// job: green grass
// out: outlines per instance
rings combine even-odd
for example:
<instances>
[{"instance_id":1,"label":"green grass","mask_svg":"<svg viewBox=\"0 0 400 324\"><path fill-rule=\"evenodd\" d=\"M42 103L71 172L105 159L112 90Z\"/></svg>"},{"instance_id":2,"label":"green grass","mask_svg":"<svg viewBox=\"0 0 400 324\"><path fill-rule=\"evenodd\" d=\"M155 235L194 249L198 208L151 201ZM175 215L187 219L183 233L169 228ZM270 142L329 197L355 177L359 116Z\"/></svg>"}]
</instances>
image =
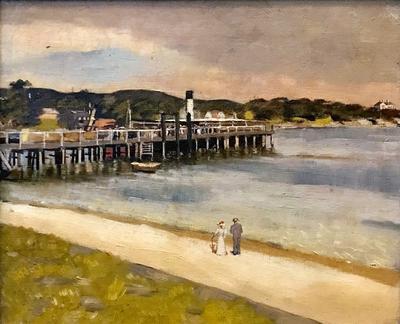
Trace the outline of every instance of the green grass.
<instances>
[{"instance_id":1,"label":"green grass","mask_svg":"<svg viewBox=\"0 0 400 324\"><path fill-rule=\"evenodd\" d=\"M308 121L307 119L299 117L295 117L291 118L291 121L297 123L307 123Z\"/></svg>"},{"instance_id":2,"label":"green grass","mask_svg":"<svg viewBox=\"0 0 400 324\"><path fill-rule=\"evenodd\" d=\"M36 126L33 128L37 131L51 131L60 128L56 119L40 119L40 123Z\"/></svg>"},{"instance_id":3,"label":"green grass","mask_svg":"<svg viewBox=\"0 0 400 324\"><path fill-rule=\"evenodd\" d=\"M79 248L53 236L40 234L30 230L0 224L0 274L1 278L0 323L156 323L272 323L272 321L257 313L251 304L240 298L229 300L214 298L203 298L197 291L198 286L185 280L180 280L161 274L157 277L146 276L134 271L131 264L111 255L98 251ZM90 309L83 303L83 299L88 297L97 299L97 309Z\"/></svg>"},{"instance_id":4,"label":"green grass","mask_svg":"<svg viewBox=\"0 0 400 324\"><path fill-rule=\"evenodd\" d=\"M322 126L326 126L332 123L333 121L331 117L332 116L328 116L324 118L317 118L313 123L314 125L322 127Z\"/></svg>"},{"instance_id":5,"label":"green grass","mask_svg":"<svg viewBox=\"0 0 400 324\"><path fill-rule=\"evenodd\" d=\"M269 120L265 120L268 122L272 124L280 124L284 122L284 120L282 118L276 117Z\"/></svg>"}]
</instances>

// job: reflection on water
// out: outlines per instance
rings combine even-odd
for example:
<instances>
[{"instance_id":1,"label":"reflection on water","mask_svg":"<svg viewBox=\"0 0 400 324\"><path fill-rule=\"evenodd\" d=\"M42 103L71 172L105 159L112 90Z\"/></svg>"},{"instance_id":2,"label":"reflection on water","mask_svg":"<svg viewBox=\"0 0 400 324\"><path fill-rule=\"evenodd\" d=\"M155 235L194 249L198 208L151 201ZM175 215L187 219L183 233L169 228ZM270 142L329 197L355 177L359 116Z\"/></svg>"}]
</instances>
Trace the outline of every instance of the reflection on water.
<instances>
[{"instance_id":1,"label":"reflection on water","mask_svg":"<svg viewBox=\"0 0 400 324\"><path fill-rule=\"evenodd\" d=\"M255 155L251 157L238 156L225 159L219 156L177 165L173 163L164 165L163 169L155 174L132 173L129 164L122 162L90 164L83 166L72 166L59 170L59 176L63 181L33 175L33 181L7 182L1 184L9 199L15 198L76 206L195 229L213 231L217 220L224 219L228 222L234 217L240 217L247 237L262 241L269 241L301 250L342 258L348 260L390 267L399 267L400 227L400 129L307 129L303 130L279 130L275 137L277 155Z\"/></svg>"}]
</instances>

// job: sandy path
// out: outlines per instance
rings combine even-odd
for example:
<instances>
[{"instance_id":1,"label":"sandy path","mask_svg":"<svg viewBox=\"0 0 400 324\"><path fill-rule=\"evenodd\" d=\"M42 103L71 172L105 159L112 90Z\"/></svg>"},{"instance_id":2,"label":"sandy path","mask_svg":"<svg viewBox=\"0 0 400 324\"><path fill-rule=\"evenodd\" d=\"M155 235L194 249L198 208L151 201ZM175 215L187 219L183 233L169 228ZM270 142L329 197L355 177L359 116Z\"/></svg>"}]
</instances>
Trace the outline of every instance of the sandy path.
<instances>
[{"instance_id":1,"label":"sandy path","mask_svg":"<svg viewBox=\"0 0 400 324\"><path fill-rule=\"evenodd\" d=\"M388 286L369 279L312 263L303 263L299 261L265 255L260 253L246 251L240 256L219 257L210 253L209 248L202 240L177 236L172 233L145 225L126 224L89 214L83 214L69 210L53 209L4 203L0 204L0 222L13 225L31 228L42 233L51 233L71 242L109 252L131 262L143 264L187 279L224 290L285 311L326 323L396 323L399 316L399 287Z\"/></svg>"}]
</instances>

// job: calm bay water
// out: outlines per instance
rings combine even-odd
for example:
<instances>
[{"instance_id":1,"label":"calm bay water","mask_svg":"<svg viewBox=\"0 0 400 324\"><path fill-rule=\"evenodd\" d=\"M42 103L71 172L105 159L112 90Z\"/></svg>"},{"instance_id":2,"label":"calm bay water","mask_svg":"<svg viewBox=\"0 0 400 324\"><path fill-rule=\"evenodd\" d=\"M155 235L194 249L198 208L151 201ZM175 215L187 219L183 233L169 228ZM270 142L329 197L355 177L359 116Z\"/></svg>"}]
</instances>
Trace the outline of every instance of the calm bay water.
<instances>
[{"instance_id":1,"label":"calm bay water","mask_svg":"<svg viewBox=\"0 0 400 324\"><path fill-rule=\"evenodd\" d=\"M337 128L333 129L304 129L278 130L275 137L276 151L274 155L243 158L214 159L193 165L167 166L155 174L136 174L122 170L118 175L78 177L78 181L68 181L43 179L27 182L2 182L1 189L6 198L14 198L81 207L198 230L213 231L217 222L222 219L229 223L233 217L240 217L246 237L266 242L274 242L290 248L341 258L352 261L400 269L400 129Z\"/></svg>"}]
</instances>

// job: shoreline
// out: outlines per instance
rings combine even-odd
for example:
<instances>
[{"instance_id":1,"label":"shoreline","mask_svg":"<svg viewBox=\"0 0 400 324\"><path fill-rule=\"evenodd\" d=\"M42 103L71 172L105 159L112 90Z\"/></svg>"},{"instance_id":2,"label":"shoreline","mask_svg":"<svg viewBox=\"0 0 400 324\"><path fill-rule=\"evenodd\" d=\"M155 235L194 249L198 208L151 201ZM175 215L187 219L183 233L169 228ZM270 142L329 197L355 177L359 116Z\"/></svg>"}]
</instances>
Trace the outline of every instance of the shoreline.
<instances>
[{"instance_id":1,"label":"shoreline","mask_svg":"<svg viewBox=\"0 0 400 324\"><path fill-rule=\"evenodd\" d=\"M338 125L334 124L328 125L314 125L310 124L308 125L304 125L293 123L285 123L281 124L273 124L275 130L283 129L332 129L345 128L353 128L374 129L395 129L400 127L400 124L377 125L370 125L342 124Z\"/></svg>"},{"instance_id":2,"label":"shoreline","mask_svg":"<svg viewBox=\"0 0 400 324\"><path fill-rule=\"evenodd\" d=\"M238 257L231 256L219 257L211 253L208 244L202 239L183 236L181 231L177 234L167 230L157 228L144 224L131 224L106 218L92 213L62 209L38 207L11 203L0 203L0 223L31 228L39 233L52 234L72 243L100 250L118 256L124 260L148 266L164 272L244 297L256 302L307 318L326 323L395 323L399 316L399 303L398 286L387 285L356 274L348 273L315 262L278 255L274 256L251 250L244 246L242 255ZM377 299L380 303L380 307L376 308Z\"/></svg>"},{"instance_id":3,"label":"shoreline","mask_svg":"<svg viewBox=\"0 0 400 324\"><path fill-rule=\"evenodd\" d=\"M391 286L397 286L400 282L400 271L388 268L373 267L340 259L314 253L308 253L279 246L279 245L272 242L262 242L251 239L241 238L241 247L245 250L256 252L271 256L281 257L294 260L310 262L325 266L344 272L361 276ZM129 224L134 224L139 225L144 224L152 227L170 232L179 236L199 239L205 242L209 242L211 234L206 232L187 229L177 227L166 224L159 224L154 222L137 220L122 216L110 215L99 213L98 216L108 219ZM84 211L84 213L94 213L90 211Z\"/></svg>"},{"instance_id":4,"label":"shoreline","mask_svg":"<svg viewBox=\"0 0 400 324\"><path fill-rule=\"evenodd\" d=\"M287 248L273 242L263 242L243 237L241 241L241 245L243 249L260 253L271 256L281 257L298 261L310 262L332 268L347 273L358 275L391 286L395 286L400 284L400 271L395 269L379 267L374 267L328 256L309 252L309 253L293 249ZM142 219L127 216L115 215L104 212L90 210L78 207L37 203L35 202L13 199L13 201L7 201L7 203L16 204L22 204L31 206L56 210L68 210L84 214L91 214L106 219L134 225L147 225L154 228L170 232L181 237L185 237L202 240L208 244L212 233L199 230L189 229L166 224L162 224Z\"/></svg>"},{"instance_id":5,"label":"shoreline","mask_svg":"<svg viewBox=\"0 0 400 324\"><path fill-rule=\"evenodd\" d=\"M25 312L23 317L18 307L18 302L7 304L4 313L0 314L0 321L3 315L7 322L15 322L22 317L29 321L33 314L38 321L50 318L48 314L55 310L50 301L47 308L40 307L53 298L61 299L57 291L57 282L63 282L63 291L71 290L76 294L70 298L71 302L64 307L64 316L75 309L76 318L87 319L88 312L92 316L97 307L96 319L105 323L112 309L120 307L126 307L118 319L114 318L114 322L126 321L128 315L125 311L136 312L129 304L134 295L136 299L135 304L141 303L140 309L146 312L152 311L159 312L163 307L172 308L168 301L170 297L167 293L178 287L184 295L192 297L184 312L178 308L173 311L179 312L188 320L194 320L196 324L202 320L204 313L208 318L214 315L214 320L219 316L217 312L213 313L212 306L215 302L231 308L238 307L244 308L241 319L254 315L259 319L265 318L268 324L276 323L295 324L317 324L318 322L283 311L219 289L190 281L144 265L122 260L116 256L82 246L67 242L50 234L43 234L33 230L0 223L0 232L5 236L1 243L6 244L5 250L0 251L0 257L4 257L4 267L0 269L0 273L5 277L4 281L7 286L3 290L3 295L12 294L13 287L9 284L10 278L10 272L27 269L21 264L27 261L41 267L42 271L38 278L38 273L33 272L32 276L22 278L18 281L19 287L17 298L22 299L26 295L33 295L33 298L26 297L26 302L31 311ZM95 290L97 272L97 267L86 268L85 264L102 260L103 269L105 269L104 286L110 287L108 279L113 277L113 272L117 273L119 282L124 288L117 300L110 300L108 292ZM74 268L84 276L74 276L66 270L71 268L70 259L74 260ZM156 311L151 303L156 297L160 306ZM225 312L225 319L236 319L235 314ZM76 309L77 297L79 298L80 310ZM37 258L38 253L44 257L41 262ZM92 299L92 304L83 302ZM91 296L84 296L88 290ZM40 296L41 305L36 296ZM180 299L179 303L186 303ZM49 268L49 264L55 265ZM42 283L47 280L47 284Z\"/></svg>"}]
</instances>

